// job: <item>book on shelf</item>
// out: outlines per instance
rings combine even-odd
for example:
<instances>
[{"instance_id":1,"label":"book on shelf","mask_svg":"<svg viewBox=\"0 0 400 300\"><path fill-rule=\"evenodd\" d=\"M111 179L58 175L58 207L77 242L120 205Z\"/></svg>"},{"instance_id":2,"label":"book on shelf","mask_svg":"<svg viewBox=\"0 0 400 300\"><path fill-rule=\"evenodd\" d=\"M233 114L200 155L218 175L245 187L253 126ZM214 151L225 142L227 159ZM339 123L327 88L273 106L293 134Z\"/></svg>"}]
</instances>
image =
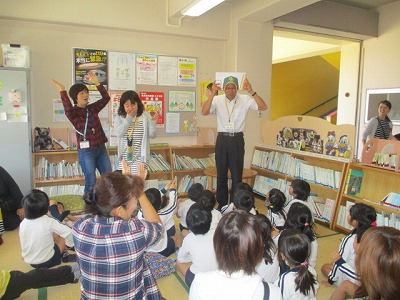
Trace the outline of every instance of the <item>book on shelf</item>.
<instances>
[{"instance_id":1,"label":"book on shelf","mask_svg":"<svg viewBox=\"0 0 400 300\"><path fill-rule=\"evenodd\" d=\"M345 194L356 197L360 197L360 195L364 174L364 172L359 170L350 169L348 173L348 174L345 186L345 191L344 189Z\"/></svg>"},{"instance_id":2,"label":"book on shelf","mask_svg":"<svg viewBox=\"0 0 400 300\"><path fill-rule=\"evenodd\" d=\"M381 202L381 204L387 207L394 209L400 210L400 194L392 192L391 192L385 196Z\"/></svg>"},{"instance_id":3,"label":"book on shelf","mask_svg":"<svg viewBox=\"0 0 400 300\"><path fill-rule=\"evenodd\" d=\"M265 197L268 192L273 188L275 188L277 184L277 180L275 180L271 178L259 175L256 175L254 182L253 188L253 192L257 194Z\"/></svg>"}]
</instances>

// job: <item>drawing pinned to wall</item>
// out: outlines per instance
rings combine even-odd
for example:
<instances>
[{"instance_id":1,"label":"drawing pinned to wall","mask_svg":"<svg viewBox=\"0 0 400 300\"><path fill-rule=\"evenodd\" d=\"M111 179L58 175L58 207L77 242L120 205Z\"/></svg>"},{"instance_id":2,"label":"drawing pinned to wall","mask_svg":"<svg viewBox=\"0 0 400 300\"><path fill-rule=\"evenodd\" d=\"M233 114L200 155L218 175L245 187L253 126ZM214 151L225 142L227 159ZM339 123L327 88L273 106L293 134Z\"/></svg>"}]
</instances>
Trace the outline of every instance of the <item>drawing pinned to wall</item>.
<instances>
[{"instance_id":1,"label":"drawing pinned to wall","mask_svg":"<svg viewBox=\"0 0 400 300\"><path fill-rule=\"evenodd\" d=\"M195 58L187 58L179 57L178 60L178 86L196 86L197 81L196 74L197 70L196 69L197 67Z\"/></svg>"},{"instance_id":2,"label":"drawing pinned to wall","mask_svg":"<svg viewBox=\"0 0 400 300\"><path fill-rule=\"evenodd\" d=\"M158 116L157 123L157 127L162 128L165 126L164 113L165 100L164 99L164 93L162 92L140 92L139 95L140 100L144 103L145 111L149 112L152 116L155 114L159 115Z\"/></svg>"},{"instance_id":3,"label":"drawing pinned to wall","mask_svg":"<svg viewBox=\"0 0 400 300\"><path fill-rule=\"evenodd\" d=\"M192 116L194 117L191 119L184 119L182 123L181 131L184 133L195 132L196 130L196 116Z\"/></svg>"},{"instance_id":4,"label":"drawing pinned to wall","mask_svg":"<svg viewBox=\"0 0 400 300\"><path fill-rule=\"evenodd\" d=\"M137 54L136 57L136 76L137 84L152 85L156 85L157 83L157 55L141 54Z\"/></svg>"},{"instance_id":5,"label":"drawing pinned to wall","mask_svg":"<svg viewBox=\"0 0 400 300\"><path fill-rule=\"evenodd\" d=\"M168 96L168 110L172 112L194 112L196 111L195 100L195 95L196 93L192 91L169 91Z\"/></svg>"},{"instance_id":6,"label":"drawing pinned to wall","mask_svg":"<svg viewBox=\"0 0 400 300\"><path fill-rule=\"evenodd\" d=\"M135 73L136 69L135 64L135 54L131 53L110 52L108 53L109 63L109 90L135 90Z\"/></svg>"},{"instance_id":7,"label":"drawing pinned to wall","mask_svg":"<svg viewBox=\"0 0 400 300\"><path fill-rule=\"evenodd\" d=\"M107 51L95 49L91 49L73 48L74 65L73 83L82 83L87 85L90 91L96 91L97 89L95 85L90 83L90 78L88 74L89 71L93 71L97 76L101 84L107 88L108 84L107 63Z\"/></svg>"}]
</instances>

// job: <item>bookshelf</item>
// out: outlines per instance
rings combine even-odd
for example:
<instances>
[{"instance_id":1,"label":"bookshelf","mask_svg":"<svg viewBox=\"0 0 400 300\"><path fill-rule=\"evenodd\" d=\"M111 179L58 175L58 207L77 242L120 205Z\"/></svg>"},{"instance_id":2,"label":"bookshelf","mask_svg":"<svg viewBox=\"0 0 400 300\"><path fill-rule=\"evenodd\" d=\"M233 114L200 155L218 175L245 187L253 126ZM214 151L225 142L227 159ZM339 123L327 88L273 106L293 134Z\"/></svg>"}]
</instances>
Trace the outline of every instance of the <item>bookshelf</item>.
<instances>
[{"instance_id":1,"label":"bookshelf","mask_svg":"<svg viewBox=\"0 0 400 300\"><path fill-rule=\"evenodd\" d=\"M348 214L348 209L352 203L363 203L374 207L378 215L377 222L378 226L386 225L395 227L400 225L400 210L385 206L380 202L390 193L400 193L400 174L393 169L384 168L358 163L351 163L346 171L344 186L346 186L347 178L351 179L349 175L355 169L358 173L363 172L362 180L360 188L356 195L350 191L343 188L340 194L338 206L335 216L335 224L334 229L347 234L350 230L346 225L346 218Z\"/></svg>"},{"instance_id":2,"label":"bookshelf","mask_svg":"<svg viewBox=\"0 0 400 300\"><path fill-rule=\"evenodd\" d=\"M264 197L271 187L275 187L281 189L286 195L289 183L296 179L302 179L308 182L311 187L311 193L326 202L328 198L335 201L335 205L330 206L331 219L323 218L315 215L315 219L322 225L332 228L334 215L343 183L343 174L347 171L348 160L340 158L320 155L293 150L284 150L280 147L263 145L255 145L251 169L257 171L258 175L266 178L261 179L257 177L253 190L258 195ZM261 161L256 158L260 156L264 158ZM266 190L259 190L263 188L263 185ZM262 180L261 183L256 181Z\"/></svg>"},{"instance_id":3,"label":"bookshelf","mask_svg":"<svg viewBox=\"0 0 400 300\"><path fill-rule=\"evenodd\" d=\"M51 193L54 195L66 193L80 194L79 186L84 185L84 178L78 162L78 155L76 150L61 150L57 151L42 151L33 153L33 188L53 187L55 189ZM171 180L176 176L178 184L183 177L192 178L204 175L204 166L197 168L181 170L174 168L174 155L185 156L188 161L208 158L210 154L214 153L215 145L199 146L173 146L164 143L160 144L152 144L150 148L151 156L149 163L150 170L148 179L161 181ZM117 148L112 148L108 150L114 171L118 167ZM185 196L187 192L182 192L179 196ZM153 161L150 167L150 161Z\"/></svg>"},{"instance_id":4,"label":"bookshelf","mask_svg":"<svg viewBox=\"0 0 400 300\"><path fill-rule=\"evenodd\" d=\"M334 227L334 218L344 183L344 175L353 156L355 136L355 126L347 124L335 125L323 119L309 116L295 116L285 116L272 121L266 120L261 121L261 144L255 145L251 166L258 174L254 182L253 191L263 197L273 187L278 188L288 196L288 190L291 182L296 179L302 179L308 182L311 188L311 196L308 200L312 206L315 219L318 223L330 228Z\"/></svg>"}]
</instances>

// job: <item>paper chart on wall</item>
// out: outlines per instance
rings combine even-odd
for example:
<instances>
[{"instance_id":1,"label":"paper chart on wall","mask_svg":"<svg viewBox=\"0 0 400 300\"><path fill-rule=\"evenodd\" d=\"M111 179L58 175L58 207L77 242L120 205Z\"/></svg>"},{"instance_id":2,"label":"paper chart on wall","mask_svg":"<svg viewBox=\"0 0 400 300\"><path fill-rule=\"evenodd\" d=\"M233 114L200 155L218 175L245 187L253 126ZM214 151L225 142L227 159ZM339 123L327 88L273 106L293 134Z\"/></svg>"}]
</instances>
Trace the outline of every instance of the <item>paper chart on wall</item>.
<instances>
[{"instance_id":1,"label":"paper chart on wall","mask_svg":"<svg viewBox=\"0 0 400 300\"><path fill-rule=\"evenodd\" d=\"M152 85L156 85L157 83L157 55L137 54L136 57L136 64L137 84Z\"/></svg>"},{"instance_id":2,"label":"paper chart on wall","mask_svg":"<svg viewBox=\"0 0 400 300\"><path fill-rule=\"evenodd\" d=\"M135 90L135 75L136 68L135 63L135 54L131 53L110 52L108 53L109 63L109 90Z\"/></svg>"},{"instance_id":3,"label":"paper chart on wall","mask_svg":"<svg viewBox=\"0 0 400 300\"><path fill-rule=\"evenodd\" d=\"M195 112L196 110L195 100L196 98L196 93L193 91L169 91L168 96L168 110L171 112Z\"/></svg>"},{"instance_id":4,"label":"paper chart on wall","mask_svg":"<svg viewBox=\"0 0 400 300\"><path fill-rule=\"evenodd\" d=\"M169 86L175 86L177 85L178 73L178 61L176 57L172 57L160 56L158 58L158 85Z\"/></svg>"},{"instance_id":5,"label":"paper chart on wall","mask_svg":"<svg viewBox=\"0 0 400 300\"><path fill-rule=\"evenodd\" d=\"M68 118L66 117L64 107L61 99L53 99L53 122L69 122Z\"/></svg>"},{"instance_id":6,"label":"paper chart on wall","mask_svg":"<svg viewBox=\"0 0 400 300\"><path fill-rule=\"evenodd\" d=\"M197 72L196 68L197 70L196 58L189 58L179 57L178 60L178 86L191 86L195 87L197 82L196 74Z\"/></svg>"},{"instance_id":7,"label":"paper chart on wall","mask_svg":"<svg viewBox=\"0 0 400 300\"><path fill-rule=\"evenodd\" d=\"M176 134L179 133L180 118L180 114L178 113L166 113L166 133L172 134Z\"/></svg>"}]
</instances>

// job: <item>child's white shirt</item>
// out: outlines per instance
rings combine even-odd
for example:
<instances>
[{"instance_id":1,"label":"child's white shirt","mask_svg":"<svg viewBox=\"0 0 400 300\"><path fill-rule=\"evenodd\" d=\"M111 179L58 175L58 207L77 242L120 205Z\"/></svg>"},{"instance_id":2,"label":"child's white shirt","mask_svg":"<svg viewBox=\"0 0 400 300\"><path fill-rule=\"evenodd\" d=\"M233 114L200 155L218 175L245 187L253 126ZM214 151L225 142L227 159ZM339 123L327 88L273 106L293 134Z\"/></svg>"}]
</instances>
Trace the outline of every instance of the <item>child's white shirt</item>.
<instances>
[{"instance_id":1,"label":"child's white shirt","mask_svg":"<svg viewBox=\"0 0 400 300\"><path fill-rule=\"evenodd\" d=\"M21 223L19 232L22 254L25 262L29 264L40 264L46 262L52 258L54 254L54 244L53 233L57 233L60 237L65 238L67 246L73 247L72 232L71 228L61 223L57 220L46 215L45 215L35 219L29 219L25 218Z\"/></svg>"},{"instance_id":2,"label":"child's white shirt","mask_svg":"<svg viewBox=\"0 0 400 300\"><path fill-rule=\"evenodd\" d=\"M200 234L196 235L191 232L185 237L183 241L182 246L179 250L177 257L177 261L183 263L192 262L190 269L192 273L206 272L210 271L217 270L218 266L215 254L213 241L214 231L209 230L206 234L202 235Z\"/></svg>"},{"instance_id":3,"label":"child's white shirt","mask_svg":"<svg viewBox=\"0 0 400 300\"><path fill-rule=\"evenodd\" d=\"M274 213L271 209L268 209L267 216L267 217L271 223L272 226L275 227L282 227L284 226L286 221L284 217L282 215ZM286 212L284 211L283 212L286 216Z\"/></svg>"},{"instance_id":4,"label":"child's white shirt","mask_svg":"<svg viewBox=\"0 0 400 300\"><path fill-rule=\"evenodd\" d=\"M298 268L295 268L286 272L279 276L278 280L274 283L281 289L282 298L285 300L287 299L294 300L317 300L317 297L316 297L319 286L317 279L317 273L313 267L308 266L308 270L313 274L316 281L314 285L315 293L310 290L308 295L302 294L299 289L296 292L296 285L295 280L298 274L297 272Z\"/></svg>"},{"instance_id":5,"label":"child's white shirt","mask_svg":"<svg viewBox=\"0 0 400 300\"><path fill-rule=\"evenodd\" d=\"M211 212L212 216L212 222L211 220L210 230L215 230L217 227L219 222L222 217L222 216L221 212L215 209L214 208Z\"/></svg>"},{"instance_id":6,"label":"child's white shirt","mask_svg":"<svg viewBox=\"0 0 400 300\"><path fill-rule=\"evenodd\" d=\"M225 215L234 210L234 203L229 203L231 204L226 205L221 208L221 211L222 215ZM249 213L255 215L257 214L256 209L255 211L254 206L250 211Z\"/></svg>"},{"instance_id":7,"label":"child's white shirt","mask_svg":"<svg viewBox=\"0 0 400 300\"><path fill-rule=\"evenodd\" d=\"M272 264L268 264L266 263L264 257L262 260L256 267L256 271L262 278L264 282L273 283L278 279L280 271L280 269L278 257L278 251L276 247L275 252L271 251L271 253L273 260Z\"/></svg>"},{"instance_id":8,"label":"child's white shirt","mask_svg":"<svg viewBox=\"0 0 400 300\"><path fill-rule=\"evenodd\" d=\"M175 226L174 217L173 219L175 212L176 214L177 206L177 193L175 189L170 189L169 192L169 201L166 207L163 208L158 211L158 214L165 229L168 230L171 228Z\"/></svg>"},{"instance_id":9,"label":"child's white shirt","mask_svg":"<svg viewBox=\"0 0 400 300\"><path fill-rule=\"evenodd\" d=\"M312 213L313 211L310 203L307 201L297 199L293 199L288 201L287 202L284 207L284 210L286 214L287 214L291 206L295 203L300 203L306 205L310 210L313 219L314 221L314 217Z\"/></svg>"},{"instance_id":10,"label":"child's white shirt","mask_svg":"<svg viewBox=\"0 0 400 300\"><path fill-rule=\"evenodd\" d=\"M180 223L183 227L187 228L186 218L189 208L196 202L190 199L186 199L185 201L180 202L178 206L177 215L180 219Z\"/></svg>"}]
</instances>

